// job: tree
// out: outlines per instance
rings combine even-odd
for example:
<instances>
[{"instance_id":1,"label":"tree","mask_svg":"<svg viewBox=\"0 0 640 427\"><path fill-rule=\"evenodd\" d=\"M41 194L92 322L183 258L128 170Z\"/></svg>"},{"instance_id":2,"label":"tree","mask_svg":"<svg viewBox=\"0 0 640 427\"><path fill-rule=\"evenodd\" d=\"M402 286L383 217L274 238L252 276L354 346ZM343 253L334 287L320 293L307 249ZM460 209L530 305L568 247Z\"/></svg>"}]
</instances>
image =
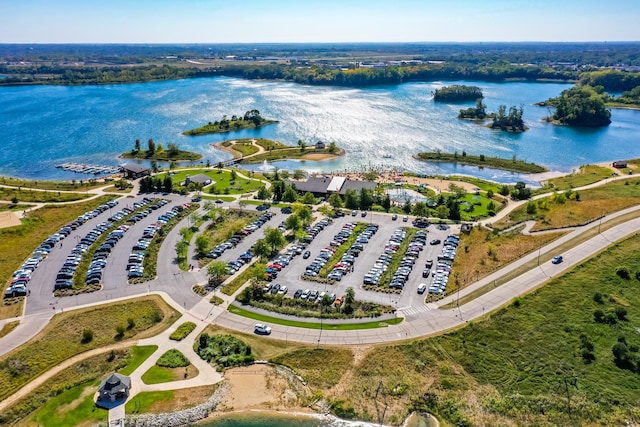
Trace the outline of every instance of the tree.
<instances>
[{"instance_id":1,"label":"tree","mask_svg":"<svg viewBox=\"0 0 640 427\"><path fill-rule=\"evenodd\" d=\"M199 257L201 257L205 255L207 251L209 244L209 242L206 236L202 234L200 234L196 237L195 244L196 251Z\"/></svg>"},{"instance_id":2,"label":"tree","mask_svg":"<svg viewBox=\"0 0 640 427\"><path fill-rule=\"evenodd\" d=\"M386 194L382 201L382 205L385 211L386 212L388 213L391 207L391 200L389 195L387 194Z\"/></svg>"},{"instance_id":3,"label":"tree","mask_svg":"<svg viewBox=\"0 0 640 427\"><path fill-rule=\"evenodd\" d=\"M257 199L262 200L266 200L270 198L271 197L271 193L269 189L266 188L266 186L261 186L258 190L256 196Z\"/></svg>"},{"instance_id":4,"label":"tree","mask_svg":"<svg viewBox=\"0 0 640 427\"><path fill-rule=\"evenodd\" d=\"M448 207L444 205L439 205L441 206L437 206L435 212L435 216L442 219L445 219L449 217L449 209Z\"/></svg>"},{"instance_id":5,"label":"tree","mask_svg":"<svg viewBox=\"0 0 640 427\"><path fill-rule=\"evenodd\" d=\"M209 284L215 287L220 285L228 273L227 267L227 263L223 261L213 260L207 267L207 272Z\"/></svg>"},{"instance_id":6,"label":"tree","mask_svg":"<svg viewBox=\"0 0 640 427\"><path fill-rule=\"evenodd\" d=\"M268 259L270 254L271 254L271 249L265 240L266 239L260 239L258 240L257 240L253 247L252 251L254 255L260 258L264 259Z\"/></svg>"},{"instance_id":7,"label":"tree","mask_svg":"<svg viewBox=\"0 0 640 427\"><path fill-rule=\"evenodd\" d=\"M139 139L136 139L135 142L135 146L134 150L136 153L140 151L141 147L141 143Z\"/></svg>"},{"instance_id":8,"label":"tree","mask_svg":"<svg viewBox=\"0 0 640 427\"><path fill-rule=\"evenodd\" d=\"M148 142L148 153L149 155L153 155L155 152L155 142L152 140L154 139L149 139Z\"/></svg>"},{"instance_id":9,"label":"tree","mask_svg":"<svg viewBox=\"0 0 640 427\"><path fill-rule=\"evenodd\" d=\"M525 200L530 198L531 196L531 189L527 188L525 183L521 181L520 181L515 184L514 189L511 193L511 197L515 200Z\"/></svg>"},{"instance_id":10,"label":"tree","mask_svg":"<svg viewBox=\"0 0 640 427\"><path fill-rule=\"evenodd\" d=\"M335 142L334 141L330 141L327 147L327 149L328 153L333 154L337 151L337 147Z\"/></svg>"},{"instance_id":11,"label":"tree","mask_svg":"<svg viewBox=\"0 0 640 427\"><path fill-rule=\"evenodd\" d=\"M526 213L532 215L536 214L537 210L537 205L535 201L531 200L527 203L526 209Z\"/></svg>"},{"instance_id":12,"label":"tree","mask_svg":"<svg viewBox=\"0 0 640 427\"><path fill-rule=\"evenodd\" d=\"M412 209L413 214L419 217L424 217L428 216L428 209L425 203L423 202L416 202Z\"/></svg>"},{"instance_id":13,"label":"tree","mask_svg":"<svg viewBox=\"0 0 640 427\"><path fill-rule=\"evenodd\" d=\"M404 213L409 214L411 213L412 206L411 201L409 198L407 198L404 203L402 209Z\"/></svg>"},{"instance_id":14,"label":"tree","mask_svg":"<svg viewBox=\"0 0 640 427\"><path fill-rule=\"evenodd\" d=\"M284 202L291 203L296 201L297 197L297 193L292 185L286 185L286 188L282 197L282 201Z\"/></svg>"},{"instance_id":15,"label":"tree","mask_svg":"<svg viewBox=\"0 0 640 427\"><path fill-rule=\"evenodd\" d=\"M373 198L371 190L362 187L359 193L359 205L362 210L369 210L373 204Z\"/></svg>"},{"instance_id":16,"label":"tree","mask_svg":"<svg viewBox=\"0 0 640 427\"><path fill-rule=\"evenodd\" d=\"M264 232L265 237L263 238L271 250L271 254L276 253L286 242L286 241L281 231L275 228L267 227Z\"/></svg>"},{"instance_id":17,"label":"tree","mask_svg":"<svg viewBox=\"0 0 640 427\"><path fill-rule=\"evenodd\" d=\"M284 223L287 230L292 230L294 233L302 227L302 224L298 215L291 215L289 216L288 216Z\"/></svg>"},{"instance_id":18,"label":"tree","mask_svg":"<svg viewBox=\"0 0 640 427\"><path fill-rule=\"evenodd\" d=\"M306 150L306 143L304 141L300 140L299 139L297 143L300 148L301 153L304 153Z\"/></svg>"},{"instance_id":19,"label":"tree","mask_svg":"<svg viewBox=\"0 0 640 427\"><path fill-rule=\"evenodd\" d=\"M292 204L292 208L293 212L300 220L303 226L308 226L311 222L313 217L312 210L310 206L301 204L296 202L297 203Z\"/></svg>"},{"instance_id":20,"label":"tree","mask_svg":"<svg viewBox=\"0 0 640 427\"><path fill-rule=\"evenodd\" d=\"M311 192L306 192L300 201L305 204L309 204L308 205L317 203L316 202L316 199Z\"/></svg>"},{"instance_id":21,"label":"tree","mask_svg":"<svg viewBox=\"0 0 640 427\"><path fill-rule=\"evenodd\" d=\"M612 347L612 351L614 358L614 363L619 367L624 368L628 367L630 354L627 345L623 342L618 342Z\"/></svg>"},{"instance_id":22,"label":"tree","mask_svg":"<svg viewBox=\"0 0 640 427\"><path fill-rule=\"evenodd\" d=\"M174 157L178 155L179 153L179 148L177 144L173 143L169 143L168 146L167 152L170 157Z\"/></svg>"},{"instance_id":23,"label":"tree","mask_svg":"<svg viewBox=\"0 0 640 427\"><path fill-rule=\"evenodd\" d=\"M329 196L328 201L328 203L334 208L338 209L343 207L344 205L343 201L339 194L337 193L333 193Z\"/></svg>"},{"instance_id":24,"label":"tree","mask_svg":"<svg viewBox=\"0 0 640 427\"><path fill-rule=\"evenodd\" d=\"M301 169L295 169L293 173L293 178L297 180L299 180L303 179L307 176L305 171Z\"/></svg>"},{"instance_id":25,"label":"tree","mask_svg":"<svg viewBox=\"0 0 640 427\"><path fill-rule=\"evenodd\" d=\"M346 208L351 209L357 209L358 207L358 197L356 191L352 189L347 189L344 198L345 198L345 202L344 204Z\"/></svg>"},{"instance_id":26,"label":"tree","mask_svg":"<svg viewBox=\"0 0 640 427\"><path fill-rule=\"evenodd\" d=\"M168 174L164 177L163 182L163 191L167 193L168 193L172 192L173 188L173 182L171 177Z\"/></svg>"},{"instance_id":27,"label":"tree","mask_svg":"<svg viewBox=\"0 0 640 427\"><path fill-rule=\"evenodd\" d=\"M271 192L272 190L273 198L274 202L278 202L281 201L285 190L285 184L283 181L277 180L272 183Z\"/></svg>"}]
</instances>

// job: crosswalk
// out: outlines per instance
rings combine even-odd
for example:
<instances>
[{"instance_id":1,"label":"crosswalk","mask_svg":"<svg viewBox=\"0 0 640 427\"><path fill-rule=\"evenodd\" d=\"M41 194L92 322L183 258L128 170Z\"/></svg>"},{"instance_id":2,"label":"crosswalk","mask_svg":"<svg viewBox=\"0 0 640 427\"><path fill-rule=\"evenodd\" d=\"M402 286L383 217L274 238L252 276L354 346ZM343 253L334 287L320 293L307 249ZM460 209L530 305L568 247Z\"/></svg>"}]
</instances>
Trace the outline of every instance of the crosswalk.
<instances>
[{"instance_id":1,"label":"crosswalk","mask_svg":"<svg viewBox=\"0 0 640 427\"><path fill-rule=\"evenodd\" d=\"M424 304L424 305L404 307L397 309L400 311L407 317L420 314L437 308L434 304Z\"/></svg>"}]
</instances>

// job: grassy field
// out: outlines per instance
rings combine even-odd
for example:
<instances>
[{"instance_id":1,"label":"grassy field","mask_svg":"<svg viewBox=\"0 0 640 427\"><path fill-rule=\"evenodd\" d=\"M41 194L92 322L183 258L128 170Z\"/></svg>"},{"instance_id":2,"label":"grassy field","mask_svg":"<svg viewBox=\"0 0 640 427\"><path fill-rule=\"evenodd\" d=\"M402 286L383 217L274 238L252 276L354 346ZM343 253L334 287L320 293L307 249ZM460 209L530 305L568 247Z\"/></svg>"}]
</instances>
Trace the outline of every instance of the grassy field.
<instances>
[{"instance_id":1,"label":"grassy field","mask_svg":"<svg viewBox=\"0 0 640 427\"><path fill-rule=\"evenodd\" d=\"M602 216L636 205L640 202L640 178L630 178L632 179L614 181L597 187L579 192L579 201L576 201L575 192L568 198L554 195L536 201L536 213L527 213L527 206L523 205L513 211L506 217L493 224L496 229L504 229L527 220L535 220L536 224L532 230L543 230L581 225L596 220Z\"/></svg>"},{"instance_id":2,"label":"grassy field","mask_svg":"<svg viewBox=\"0 0 640 427\"><path fill-rule=\"evenodd\" d=\"M126 370L129 364L133 363L132 348L125 348L112 352L107 352L86 359L64 370L48 380L25 397L14 404L4 412L0 414L0 425L12 425L16 423L22 426L33 426L44 425L67 426L86 425L91 425L101 421L106 421L107 411L93 406L93 395L97 391L100 381L105 378L108 374L120 369Z\"/></svg>"},{"instance_id":3,"label":"grassy field","mask_svg":"<svg viewBox=\"0 0 640 427\"><path fill-rule=\"evenodd\" d=\"M92 200L63 206L55 206L49 205L37 210L28 213L21 226L4 229L0 229L0 266L0 282L5 282L9 280L12 274L29 256L38 245L50 235L54 233L64 225L74 220L80 215L114 198L110 196L103 196Z\"/></svg>"},{"instance_id":4,"label":"grassy field","mask_svg":"<svg viewBox=\"0 0 640 427\"><path fill-rule=\"evenodd\" d=\"M542 166L532 163L527 162L515 158L509 159L479 155L463 155L456 153L428 152L416 154L414 158L427 162L443 162L464 164L523 173L538 173L547 171L548 169Z\"/></svg>"},{"instance_id":5,"label":"grassy field","mask_svg":"<svg viewBox=\"0 0 640 427\"><path fill-rule=\"evenodd\" d=\"M496 271L562 236L562 232L538 235L522 235L519 230L496 235L483 228L474 227L470 234L462 234L455 261L453 265L448 288L449 292L457 289L458 283L462 288Z\"/></svg>"},{"instance_id":6,"label":"grassy field","mask_svg":"<svg viewBox=\"0 0 640 427\"><path fill-rule=\"evenodd\" d=\"M17 317L22 315L23 310L24 306L25 297L18 297L14 298L2 298L2 304L0 304L0 319L5 319Z\"/></svg>"},{"instance_id":7,"label":"grassy field","mask_svg":"<svg viewBox=\"0 0 640 427\"><path fill-rule=\"evenodd\" d=\"M540 189L539 192L546 192L554 190L566 190L591 184L608 178L615 174L612 169L594 165L584 165L575 173L560 177L548 180L545 186Z\"/></svg>"},{"instance_id":8,"label":"grassy field","mask_svg":"<svg viewBox=\"0 0 640 427\"><path fill-rule=\"evenodd\" d=\"M31 207L33 205L22 204L4 203L0 203L0 211L11 211L20 212L25 210Z\"/></svg>"},{"instance_id":9,"label":"grassy field","mask_svg":"<svg viewBox=\"0 0 640 427\"><path fill-rule=\"evenodd\" d=\"M135 346L130 349L130 359L125 367L119 370L118 372L124 375L129 375L135 371L143 362L157 350L158 346L156 345L148 345L144 346Z\"/></svg>"},{"instance_id":10,"label":"grassy field","mask_svg":"<svg viewBox=\"0 0 640 427\"><path fill-rule=\"evenodd\" d=\"M0 185L3 185L17 187L42 189L44 190L77 191L81 192L90 189L107 185L103 182L83 180L81 185L80 180L60 181L38 180L26 180L10 177L0 177Z\"/></svg>"},{"instance_id":11,"label":"grassy field","mask_svg":"<svg viewBox=\"0 0 640 427\"><path fill-rule=\"evenodd\" d=\"M11 201L15 198L20 202L43 203L51 203L76 201L88 198L91 195L83 193L75 193L51 191L43 191L24 189L0 187L0 200Z\"/></svg>"},{"instance_id":12,"label":"grassy field","mask_svg":"<svg viewBox=\"0 0 640 427\"><path fill-rule=\"evenodd\" d=\"M127 414L156 413L161 413L178 411L192 407L204 402L215 392L219 384L208 386L204 386L185 389L165 391L145 392L140 393L135 396L126 403L125 408Z\"/></svg>"},{"instance_id":13,"label":"grassy field","mask_svg":"<svg viewBox=\"0 0 640 427\"><path fill-rule=\"evenodd\" d=\"M544 287L480 321L448 335L399 345L377 347L365 356L355 368L345 389L335 393L327 393L330 398L345 401L343 407L351 407L360 418L376 420L373 396L382 382L386 393L389 421L402 420L410 408L424 409L437 415L449 425L506 425L510 426L593 425L620 425L628 421L635 422L640 415L640 376L614 365L611 348L623 336L630 347L640 345L636 328L640 318L640 281L632 276L640 269L640 260L635 256L640 250L640 234L613 247L567 274L553 279ZM611 325L594 322L593 310L613 311L617 307L626 307L628 320ZM582 333L594 347L595 360L586 364L581 355ZM625 265L633 274L627 281L617 276L615 269ZM571 414L567 409L567 393L571 398ZM596 301L596 293L602 294L601 303Z\"/></svg>"},{"instance_id":14,"label":"grassy field","mask_svg":"<svg viewBox=\"0 0 640 427\"><path fill-rule=\"evenodd\" d=\"M122 340L152 336L166 328L178 318L178 313L174 311L157 296L150 296L131 301L115 303L98 307L78 310L56 315L38 335L20 347L0 357L0 400L5 398L31 380L61 362L77 354ZM133 327L126 330L123 336L117 336L116 325L127 325L130 317L136 322ZM85 339L84 330L92 331L92 340Z\"/></svg>"},{"instance_id":15,"label":"grassy field","mask_svg":"<svg viewBox=\"0 0 640 427\"><path fill-rule=\"evenodd\" d=\"M191 365L184 367L171 368L154 365L146 372L142 376L142 381L146 384L156 384L184 380L193 378L198 375L199 372L195 366Z\"/></svg>"},{"instance_id":16,"label":"grassy field","mask_svg":"<svg viewBox=\"0 0 640 427\"><path fill-rule=\"evenodd\" d=\"M232 313L262 322L309 329L324 330L356 330L382 328L401 323L404 318L397 318L385 320L372 321L359 323L341 323L311 322L299 321L273 317L260 314L253 312L237 306L229 306L228 310Z\"/></svg>"},{"instance_id":17,"label":"grassy field","mask_svg":"<svg viewBox=\"0 0 640 427\"><path fill-rule=\"evenodd\" d=\"M309 386L314 388L325 389L331 388L337 384L353 362L354 358L352 350L347 347L327 347L315 348L307 346L270 359L274 363L284 365L289 367L302 376Z\"/></svg>"},{"instance_id":18,"label":"grassy field","mask_svg":"<svg viewBox=\"0 0 640 427\"><path fill-rule=\"evenodd\" d=\"M252 143L252 139L241 139L235 140L225 141L219 144L229 150L235 151L234 158L242 157L254 154L258 152L259 148Z\"/></svg>"}]
</instances>

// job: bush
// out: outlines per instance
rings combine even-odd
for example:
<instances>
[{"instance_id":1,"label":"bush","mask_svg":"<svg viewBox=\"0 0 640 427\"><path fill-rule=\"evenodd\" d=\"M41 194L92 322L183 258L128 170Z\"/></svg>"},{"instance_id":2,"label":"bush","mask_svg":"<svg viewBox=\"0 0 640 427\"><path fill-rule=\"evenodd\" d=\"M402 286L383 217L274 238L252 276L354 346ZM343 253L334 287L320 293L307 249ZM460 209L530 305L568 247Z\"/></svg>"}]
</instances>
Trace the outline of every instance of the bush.
<instances>
[{"instance_id":1,"label":"bush","mask_svg":"<svg viewBox=\"0 0 640 427\"><path fill-rule=\"evenodd\" d=\"M196 324L193 322L185 322L178 327L170 336L169 338L172 340L180 341L186 337L196 328Z\"/></svg>"},{"instance_id":2,"label":"bush","mask_svg":"<svg viewBox=\"0 0 640 427\"><path fill-rule=\"evenodd\" d=\"M117 337L119 338L123 337L125 332L126 332L126 327L123 325L121 324L116 326Z\"/></svg>"},{"instance_id":3,"label":"bush","mask_svg":"<svg viewBox=\"0 0 640 427\"><path fill-rule=\"evenodd\" d=\"M629 280L631 276L630 272L628 268L624 266L620 266L616 268L616 275L621 278L625 280Z\"/></svg>"},{"instance_id":4,"label":"bush","mask_svg":"<svg viewBox=\"0 0 640 427\"><path fill-rule=\"evenodd\" d=\"M627 312L626 308L622 307L616 307L615 312L615 314L618 320L625 321L627 321Z\"/></svg>"},{"instance_id":5,"label":"bush","mask_svg":"<svg viewBox=\"0 0 640 427\"><path fill-rule=\"evenodd\" d=\"M163 319L163 313L159 310L154 310L151 315L151 318L154 323L158 323L162 321Z\"/></svg>"},{"instance_id":6,"label":"bush","mask_svg":"<svg viewBox=\"0 0 640 427\"><path fill-rule=\"evenodd\" d=\"M134 328L135 326L135 322L133 318L129 317L127 320L127 329L130 330Z\"/></svg>"},{"instance_id":7,"label":"bush","mask_svg":"<svg viewBox=\"0 0 640 427\"><path fill-rule=\"evenodd\" d=\"M598 309L593 312L594 321L597 323L604 323L604 313L602 310Z\"/></svg>"},{"instance_id":8,"label":"bush","mask_svg":"<svg viewBox=\"0 0 640 427\"><path fill-rule=\"evenodd\" d=\"M255 359L250 346L236 337L229 335L219 335L211 336L207 334L202 334L199 338L198 342L194 345L194 349L199 356L204 360L215 363L220 367L225 367L243 365L252 363Z\"/></svg>"},{"instance_id":9,"label":"bush","mask_svg":"<svg viewBox=\"0 0 640 427\"><path fill-rule=\"evenodd\" d=\"M617 324L618 319L617 315L613 312L607 312L605 315L604 319L604 323L608 324L609 325L613 325Z\"/></svg>"},{"instance_id":10,"label":"bush","mask_svg":"<svg viewBox=\"0 0 640 427\"><path fill-rule=\"evenodd\" d=\"M604 302L602 293L596 292L593 297L594 302L598 303L599 304L603 304Z\"/></svg>"},{"instance_id":11,"label":"bush","mask_svg":"<svg viewBox=\"0 0 640 427\"><path fill-rule=\"evenodd\" d=\"M158 366L171 368L186 367L190 365L190 361L177 349L170 349L160 357L156 363Z\"/></svg>"},{"instance_id":12,"label":"bush","mask_svg":"<svg viewBox=\"0 0 640 427\"><path fill-rule=\"evenodd\" d=\"M89 329L85 329L84 331L83 329L81 343L86 344L92 341L94 336L94 334L93 330Z\"/></svg>"},{"instance_id":13,"label":"bush","mask_svg":"<svg viewBox=\"0 0 640 427\"><path fill-rule=\"evenodd\" d=\"M596 358L593 352L586 349L583 349L581 354L582 356L583 361L585 364L589 364L593 362Z\"/></svg>"}]
</instances>

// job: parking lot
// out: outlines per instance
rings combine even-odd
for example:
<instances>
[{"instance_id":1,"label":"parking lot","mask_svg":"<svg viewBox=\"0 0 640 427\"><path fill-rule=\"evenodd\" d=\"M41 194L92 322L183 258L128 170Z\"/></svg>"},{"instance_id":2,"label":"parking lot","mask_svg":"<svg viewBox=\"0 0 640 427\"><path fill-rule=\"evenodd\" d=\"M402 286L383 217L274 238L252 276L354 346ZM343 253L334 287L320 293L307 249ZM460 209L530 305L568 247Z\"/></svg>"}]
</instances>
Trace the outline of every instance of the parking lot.
<instances>
[{"instance_id":1,"label":"parking lot","mask_svg":"<svg viewBox=\"0 0 640 427\"><path fill-rule=\"evenodd\" d=\"M288 265L280 271L274 282L288 287L288 296L293 296L297 289L324 292L343 296L349 286L355 289L357 299L394 306L398 308L422 306L426 309L425 298L428 298L428 292L419 295L417 291L419 284L426 283L428 290L435 278L430 274L428 278L421 277L427 260L433 260L435 268L438 262L438 256L442 254L443 243L431 245L432 239L444 242L448 235L459 233L456 227L441 230L434 224L423 230L427 232L427 243L419 254L403 290L399 293L388 293L362 289L364 276L376 262L379 256L384 250L385 245L397 229L404 227L413 227L411 221L403 222L401 217L393 220L391 215L369 212L366 217L348 215L344 217L336 218L318 234L305 249L310 252L309 258L305 259L301 256L295 256ZM331 246L331 242L347 223L355 223L378 224L378 230L371 237L367 243L362 243L363 249L353 262L353 271L348 270L340 280L334 284L322 283L301 279L307 267L323 249Z\"/></svg>"}]
</instances>

